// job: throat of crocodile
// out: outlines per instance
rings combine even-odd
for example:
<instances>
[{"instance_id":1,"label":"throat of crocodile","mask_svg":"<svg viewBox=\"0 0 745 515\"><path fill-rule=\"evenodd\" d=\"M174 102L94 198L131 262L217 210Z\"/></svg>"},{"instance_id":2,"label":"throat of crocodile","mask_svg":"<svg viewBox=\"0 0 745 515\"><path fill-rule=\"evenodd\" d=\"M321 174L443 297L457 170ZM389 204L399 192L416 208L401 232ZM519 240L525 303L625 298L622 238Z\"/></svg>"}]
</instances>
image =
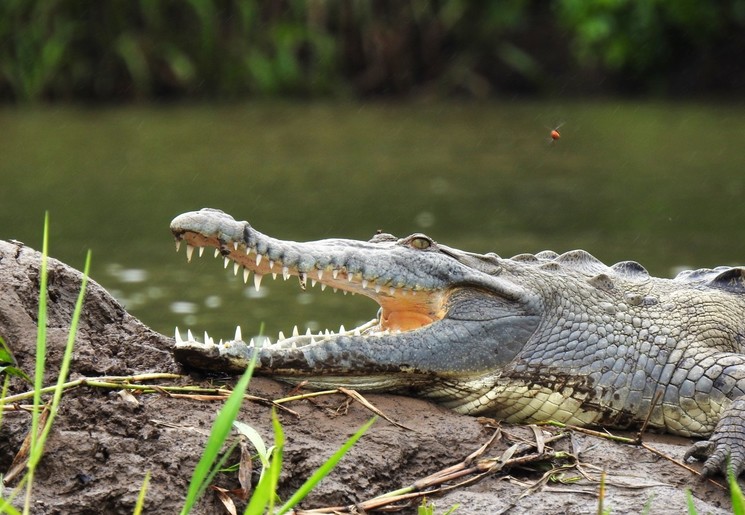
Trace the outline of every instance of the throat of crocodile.
<instances>
[{"instance_id":1,"label":"throat of crocodile","mask_svg":"<svg viewBox=\"0 0 745 515\"><path fill-rule=\"evenodd\" d=\"M444 312L440 306L442 294L438 292L428 292L428 295L420 295L419 303L406 298L390 297L375 299L381 304L380 323L381 330L399 331L404 332L421 328L443 318Z\"/></svg>"}]
</instances>

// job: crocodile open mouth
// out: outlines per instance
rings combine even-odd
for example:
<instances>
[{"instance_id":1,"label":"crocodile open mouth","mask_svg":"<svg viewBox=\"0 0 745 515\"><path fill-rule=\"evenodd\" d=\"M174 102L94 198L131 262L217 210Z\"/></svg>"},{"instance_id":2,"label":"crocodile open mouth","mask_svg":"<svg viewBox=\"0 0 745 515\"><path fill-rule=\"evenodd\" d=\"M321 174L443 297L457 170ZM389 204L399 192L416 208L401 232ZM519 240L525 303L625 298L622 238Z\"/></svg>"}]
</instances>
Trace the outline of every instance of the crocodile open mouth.
<instances>
[{"instance_id":1,"label":"crocodile open mouth","mask_svg":"<svg viewBox=\"0 0 745 515\"><path fill-rule=\"evenodd\" d=\"M296 325L288 338L280 331L276 345L300 346L322 341L340 335L369 336L417 330L444 318L447 293L443 290L429 289L417 284L407 284L390 277L386 278L381 275L370 276L348 264L324 265L308 260L272 258L265 252L239 241L224 243L216 236L207 236L201 233L184 230L175 233L177 252L185 242L187 260L191 261L195 254L201 258L206 247L214 248L214 256L223 258L224 268L232 265L235 276L242 276L244 283L248 283L252 275L254 287L259 291L264 277L283 278L297 277L301 290L319 285L321 290L332 288L332 290L367 296L379 304L380 308L376 317L369 322L348 330L341 326L338 332L327 330L312 335L309 329L302 335ZM241 340L238 328L235 340ZM209 336L205 335L205 343L209 343ZM177 331L177 339L181 338ZM190 333L188 339L193 339Z\"/></svg>"}]
</instances>

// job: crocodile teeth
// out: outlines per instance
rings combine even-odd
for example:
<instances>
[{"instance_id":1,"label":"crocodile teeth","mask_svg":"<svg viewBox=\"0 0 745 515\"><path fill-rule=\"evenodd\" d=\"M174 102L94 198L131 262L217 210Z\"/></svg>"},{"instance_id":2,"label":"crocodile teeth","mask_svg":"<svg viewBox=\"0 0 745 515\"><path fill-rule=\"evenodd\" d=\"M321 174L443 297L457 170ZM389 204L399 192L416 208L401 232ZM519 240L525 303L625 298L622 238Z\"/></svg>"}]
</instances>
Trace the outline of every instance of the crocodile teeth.
<instances>
[{"instance_id":1,"label":"crocodile teeth","mask_svg":"<svg viewBox=\"0 0 745 515\"><path fill-rule=\"evenodd\" d=\"M198 254L199 257L201 258L203 255L205 247L199 247Z\"/></svg>"},{"instance_id":2,"label":"crocodile teeth","mask_svg":"<svg viewBox=\"0 0 745 515\"><path fill-rule=\"evenodd\" d=\"M270 270L274 268L274 261L270 259L268 263L269 267Z\"/></svg>"},{"instance_id":3,"label":"crocodile teeth","mask_svg":"<svg viewBox=\"0 0 745 515\"><path fill-rule=\"evenodd\" d=\"M240 326L236 326L234 341L242 341L242 334Z\"/></svg>"},{"instance_id":4,"label":"crocodile teeth","mask_svg":"<svg viewBox=\"0 0 745 515\"><path fill-rule=\"evenodd\" d=\"M262 254L258 253L256 255L256 264L257 268L259 266L262 259Z\"/></svg>"},{"instance_id":5,"label":"crocodile teeth","mask_svg":"<svg viewBox=\"0 0 745 515\"><path fill-rule=\"evenodd\" d=\"M284 266L282 269L282 275L284 280L287 280L290 276L288 267Z\"/></svg>"},{"instance_id":6,"label":"crocodile teeth","mask_svg":"<svg viewBox=\"0 0 745 515\"><path fill-rule=\"evenodd\" d=\"M246 284L248 280L250 274L250 270L246 268L244 268L243 273L244 284Z\"/></svg>"},{"instance_id":7,"label":"crocodile teeth","mask_svg":"<svg viewBox=\"0 0 745 515\"><path fill-rule=\"evenodd\" d=\"M175 242L176 252L178 253L180 249L181 244L181 240L176 239Z\"/></svg>"},{"instance_id":8,"label":"crocodile teeth","mask_svg":"<svg viewBox=\"0 0 745 515\"><path fill-rule=\"evenodd\" d=\"M237 276L238 272L240 268L240 264L238 262L234 262L233 266L234 274L235 275Z\"/></svg>"},{"instance_id":9,"label":"crocodile teeth","mask_svg":"<svg viewBox=\"0 0 745 515\"><path fill-rule=\"evenodd\" d=\"M321 284L320 288L322 292L323 291L326 289L327 285L325 283L321 283Z\"/></svg>"},{"instance_id":10,"label":"crocodile teeth","mask_svg":"<svg viewBox=\"0 0 745 515\"><path fill-rule=\"evenodd\" d=\"M338 275L339 271L338 269L333 269L332 271L332 275L333 279L336 279Z\"/></svg>"},{"instance_id":11,"label":"crocodile teeth","mask_svg":"<svg viewBox=\"0 0 745 515\"><path fill-rule=\"evenodd\" d=\"M322 280L323 274L323 270L319 269L318 271L317 269L317 276L318 280Z\"/></svg>"},{"instance_id":12,"label":"crocodile teeth","mask_svg":"<svg viewBox=\"0 0 745 515\"><path fill-rule=\"evenodd\" d=\"M344 325L340 325L339 331L340 335L341 333L345 333L346 331Z\"/></svg>"},{"instance_id":13,"label":"crocodile teeth","mask_svg":"<svg viewBox=\"0 0 745 515\"><path fill-rule=\"evenodd\" d=\"M286 339L284 333L281 331L279 331L278 335L278 339L280 340L284 340Z\"/></svg>"},{"instance_id":14,"label":"crocodile teeth","mask_svg":"<svg viewBox=\"0 0 745 515\"><path fill-rule=\"evenodd\" d=\"M237 251L239 246L238 242L236 240L233 244L234 250Z\"/></svg>"},{"instance_id":15,"label":"crocodile teeth","mask_svg":"<svg viewBox=\"0 0 745 515\"><path fill-rule=\"evenodd\" d=\"M224 258L224 267L226 270L230 262L230 260L227 256L225 257Z\"/></svg>"},{"instance_id":16,"label":"crocodile teeth","mask_svg":"<svg viewBox=\"0 0 745 515\"><path fill-rule=\"evenodd\" d=\"M297 325L295 325L293 329L292 336L294 337L299 336L299 331Z\"/></svg>"},{"instance_id":17,"label":"crocodile teeth","mask_svg":"<svg viewBox=\"0 0 745 515\"><path fill-rule=\"evenodd\" d=\"M187 337L188 341L194 341L194 338L191 332L191 330L187 330Z\"/></svg>"},{"instance_id":18,"label":"crocodile teeth","mask_svg":"<svg viewBox=\"0 0 745 515\"><path fill-rule=\"evenodd\" d=\"M195 247L192 246L187 244L186 251L187 262L190 262L192 257L193 253Z\"/></svg>"},{"instance_id":19,"label":"crocodile teeth","mask_svg":"<svg viewBox=\"0 0 745 515\"><path fill-rule=\"evenodd\" d=\"M316 283L317 285L317 280L315 279L311 279L311 287L315 287Z\"/></svg>"},{"instance_id":20,"label":"crocodile teeth","mask_svg":"<svg viewBox=\"0 0 745 515\"><path fill-rule=\"evenodd\" d=\"M183 343L183 340L180 334L178 327L175 328L175 333L174 337L177 344L179 343Z\"/></svg>"},{"instance_id":21,"label":"crocodile teeth","mask_svg":"<svg viewBox=\"0 0 745 515\"><path fill-rule=\"evenodd\" d=\"M254 285L257 292L260 290L261 280L262 282L263 276L263 275L256 273L254 276Z\"/></svg>"},{"instance_id":22,"label":"crocodile teeth","mask_svg":"<svg viewBox=\"0 0 745 515\"><path fill-rule=\"evenodd\" d=\"M220 250L219 248L215 248L214 254L214 258L217 258L220 254Z\"/></svg>"},{"instance_id":23,"label":"crocodile teeth","mask_svg":"<svg viewBox=\"0 0 745 515\"><path fill-rule=\"evenodd\" d=\"M362 289L367 288L368 284L368 281L364 279L362 281Z\"/></svg>"}]
</instances>

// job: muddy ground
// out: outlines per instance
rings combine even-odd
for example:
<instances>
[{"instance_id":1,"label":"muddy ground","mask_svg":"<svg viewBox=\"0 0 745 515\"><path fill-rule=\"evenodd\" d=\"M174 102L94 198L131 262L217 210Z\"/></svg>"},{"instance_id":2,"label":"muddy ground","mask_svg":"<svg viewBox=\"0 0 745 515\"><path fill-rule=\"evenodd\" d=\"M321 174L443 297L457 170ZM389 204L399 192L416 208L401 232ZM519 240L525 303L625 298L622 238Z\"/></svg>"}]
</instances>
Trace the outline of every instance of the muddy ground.
<instances>
[{"instance_id":1,"label":"muddy ground","mask_svg":"<svg viewBox=\"0 0 745 515\"><path fill-rule=\"evenodd\" d=\"M131 514L146 470L152 475L145 508L145 513L179 513L193 471L220 403L173 397L158 393L137 395L135 403L115 391L83 386L65 394L34 487L34 514ZM605 439L574 432L549 448L579 453L579 467L571 457L513 466L483 477L480 481L428 496L437 506L436 514L458 504L457 514L597 513L600 469L608 472L604 506L613 513L636 513L669 514L687 513L685 491L691 489L699 513L731 513L728 492L639 446L615 443ZM380 419L301 506L305 509L352 505L400 488L461 461L489 440L495 430L493 421L458 415L428 402L401 396L368 394L367 400L410 431ZM181 379L156 381L162 385L233 385L233 377L210 377L180 368L170 353L172 340L148 330L112 301L95 282L89 288L72 367L71 378L172 371L185 375ZM341 394L290 403L279 415L287 438L280 494L285 499L372 414L367 408ZM11 346L23 370L33 371L38 283L38 255L26 247L0 242L0 333ZM79 279L73 270L53 260L50 264L49 358L47 384L55 379L76 292L70 285ZM0 429L0 473L6 473L29 428L30 416L24 411L5 412ZM499 457L515 442L537 440L530 427L501 425L501 436L481 457ZM256 428L268 443L272 441L269 405L246 401L238 418ZM692 441L683 438L648 434L643 441L678 461ZM260 376L251 382L250 393L270 400L286 395L292 388ZM193 513L216 514L225 512L213 493L209 491ZM567 464L567 468L542 487L532 488L550 468ZM238 486L236 472L217 475L216 484L230 489ZM25 391L29 387L14 379L11 394ZM540 430L546 439L559 430ZM402 513L417 513L414 506L403 508ZM9 495L15 482L5 487L4 497Z\"/></svg>"}]
</instances>

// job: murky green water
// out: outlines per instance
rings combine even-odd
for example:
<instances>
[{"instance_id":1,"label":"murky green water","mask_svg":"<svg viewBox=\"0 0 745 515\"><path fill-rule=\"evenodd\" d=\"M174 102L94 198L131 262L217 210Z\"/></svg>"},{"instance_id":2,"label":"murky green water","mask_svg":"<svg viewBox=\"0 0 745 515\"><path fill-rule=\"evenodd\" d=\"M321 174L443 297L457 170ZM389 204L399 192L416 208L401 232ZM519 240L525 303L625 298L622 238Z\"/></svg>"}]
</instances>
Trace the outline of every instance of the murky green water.
<instances>
[{"instance_id":1,"label":"murky green water","mask_svg":"<svg viewBox=\"0 0 745 515\"><path fill-rule=\"evenodd\" d=\"M203 207L219 207L263 232L284 239L309 240L335 236L368 239L378 228L400 235L421 231L448 245L472 251L493 251L505 256L550 248L559 252L582 247L609 263L635 258L655 274L669 276L675 267L745 263L745 203L745 106L580 102L560 104L510 103L471 105L269 105L17 110L0 110L0 236L40 247L44 210L51 211L51 254L80 268L87 248L93 249L93 278L115 293L137 317L169 335L176 324L227 338L239 322L249 335L265 321L268 334L291 330L294 323L315 328L349 326L372 317L377 307L367 299L298 288L297 281L265 281L259 294L222 268L222 261L205 258L187 265L184 253L176 255L168 227L174 215ZM564 120L561 141L549 146L547 127Z\"/></svg>"}]
</instances>

